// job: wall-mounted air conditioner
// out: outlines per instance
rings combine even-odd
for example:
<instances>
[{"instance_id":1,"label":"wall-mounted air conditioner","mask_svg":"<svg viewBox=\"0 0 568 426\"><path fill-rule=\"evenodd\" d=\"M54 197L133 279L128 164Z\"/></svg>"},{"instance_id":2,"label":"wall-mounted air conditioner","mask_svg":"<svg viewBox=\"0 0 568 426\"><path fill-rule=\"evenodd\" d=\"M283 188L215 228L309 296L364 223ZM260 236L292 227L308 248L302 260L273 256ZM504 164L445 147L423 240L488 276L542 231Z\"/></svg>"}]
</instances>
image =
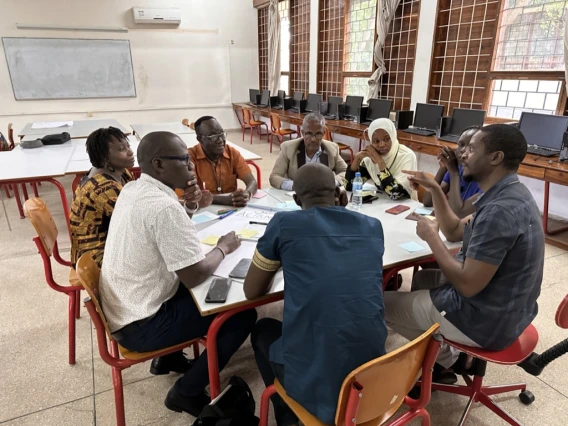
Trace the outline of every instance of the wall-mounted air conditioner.
<instances>
[{"instance_id":1,"label":"wall-mounted air conditioner","mask_svg":"<svg viewBox=\"0 0 568 426\"><path fill-rule=\"evenodd\" d=\"M174 8L152 8L132 7L135 24L162 24L179 25L181 22L181 14L180 9Z\"/></svg>"}]
</instances>

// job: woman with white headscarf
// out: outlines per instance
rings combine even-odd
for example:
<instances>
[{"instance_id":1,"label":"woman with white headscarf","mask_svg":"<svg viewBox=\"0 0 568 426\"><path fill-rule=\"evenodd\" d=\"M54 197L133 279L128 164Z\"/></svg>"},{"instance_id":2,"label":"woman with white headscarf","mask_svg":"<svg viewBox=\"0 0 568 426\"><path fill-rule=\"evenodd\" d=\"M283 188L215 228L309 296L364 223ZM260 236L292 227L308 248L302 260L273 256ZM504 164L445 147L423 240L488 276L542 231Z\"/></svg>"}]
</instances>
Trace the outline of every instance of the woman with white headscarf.
<instances>
[{"instance_id":1,"label":"woman with white headscarf","mask_svg":"<svg viewBox=\"0 0 568 426\"><path fill-rule=\"evenodd\" d=\"M417 161L415 153L409 148L399 143L397 137L397 132L394 124L390 119L382 118L373 121L367 130L371 143L356 155L350 167L346 172L346 189L351 191L352 181L359 170L364 181L372 181L381 190L388 194L393 201L402 198L409 198L412 191L407 176L401 171L406 170L417 170Z\"/></svg>"}]
</instances>

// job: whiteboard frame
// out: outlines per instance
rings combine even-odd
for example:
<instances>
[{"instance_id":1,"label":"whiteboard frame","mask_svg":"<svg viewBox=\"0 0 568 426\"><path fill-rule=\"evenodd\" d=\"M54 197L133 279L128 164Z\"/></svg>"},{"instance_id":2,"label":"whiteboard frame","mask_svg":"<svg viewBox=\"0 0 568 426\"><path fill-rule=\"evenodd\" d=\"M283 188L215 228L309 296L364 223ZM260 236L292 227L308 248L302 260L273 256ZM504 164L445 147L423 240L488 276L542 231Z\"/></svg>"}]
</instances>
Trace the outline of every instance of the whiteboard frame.
<instances>
[{"instance_id":1,"label":"whiteboard frame","mask_svg":"<svg viewBox=\"0 0 568 426\"><path fill-rule=\"evenodd\" d=\"M115 99L119 98L124 99L137 97L136 77L134 71L134 64L132 56L132 51L131 44L129 39L111 39L89 38L79 38L57 37L2 37L2 42L4 53L11 82L12 89L15 101L25 101L55 100L78 100L101 99ZM130 64L132 68L132 81L134 90L134 94L131 96L105 96L83 97L36 98L30 98L18 99L17 97L12 78L12 74L4 41L6 39L24 39L47 40L47 39L79 41L85 40L90 41L119 41L128 43L130 58Z\"/></svg>"}]
</instances>

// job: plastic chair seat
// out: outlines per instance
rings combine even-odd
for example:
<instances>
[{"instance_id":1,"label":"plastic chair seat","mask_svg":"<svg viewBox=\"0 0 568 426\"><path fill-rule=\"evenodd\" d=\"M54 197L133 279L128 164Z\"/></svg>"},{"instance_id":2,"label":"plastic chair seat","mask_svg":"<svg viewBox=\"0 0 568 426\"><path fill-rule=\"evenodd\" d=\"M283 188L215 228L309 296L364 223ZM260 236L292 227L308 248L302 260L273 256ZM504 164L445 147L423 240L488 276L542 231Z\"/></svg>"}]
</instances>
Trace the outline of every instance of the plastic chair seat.
<instances>
[{"instance_id":1,"label":"plastic chair seat","mask_svg":"<svg viewBox=\"0 0 568 426\"><path fill-rule=\"evenodd\" d=\"M153 351L147 352L139 352L131 351L125 348L118 344L119 351L123 358L133 361L137 361L142 362L146 360L152 359L163 355L163 353L172 350L182 350L198 342L204 338L197 338L192 340L176 345L161 349Z\"/></svg>"},{"instance_id":2,"label":"plastic chair seat","mask_svg":"<svg viewBox=\"0 0 568 426\"><path fill-rule=\"evenodd\" d=\"M336 142L340 149L343 150L350 149L350 146L347 145L342 143L338 143Z\"/></svg>"},{"instance_id":3,"label":"plastic chair seat","mask_svg":"<svg viewBox=\"0 0 568 426\"><path fill-rule=\"evenodd\" d=\"M285 136L296 133L297 132L291 129L280 129L273 133L276 133L280 135Z\"/></svg>"},{"instance_id":4,"label":"plastic chair seat","mask_svg":"<svg viewBox=\"0 0 568 426\"><path fill-rule=\"evenodd\" d=\"M256 120L250 120L249 123L251 125L255 125L253 126L260 125L264 124L264 122Z\"/></svg>"},{"instance_id":5,"label":"plastic chair seat","mask_svg":"<svg viewBox=\"0 0 568 426\"><path fill-rule=\"evenodd\" d=\"M278 394L288 406L295 414L302 423L306 426L328 426L322 422L311 414L302 406L290 397L287 394L281 383L276 379L274 383L274 386Z\"/></svg>"},{"instance_id":6,"label":"plastic chair seat","mask_svg":"<svg viewBox=\"0 0 568 426\"><path fill-rule=\"evenodd\" d=\"M516 365L528 357L534 350L538 342L538 333L535 327L531 323L523 332L516 341L507 348L500 351L491 351L480 348L475 348L450 341L445 339L446 343L455 348L476 358L497 364L508 365Z\"/></svg>"}]
</instances>

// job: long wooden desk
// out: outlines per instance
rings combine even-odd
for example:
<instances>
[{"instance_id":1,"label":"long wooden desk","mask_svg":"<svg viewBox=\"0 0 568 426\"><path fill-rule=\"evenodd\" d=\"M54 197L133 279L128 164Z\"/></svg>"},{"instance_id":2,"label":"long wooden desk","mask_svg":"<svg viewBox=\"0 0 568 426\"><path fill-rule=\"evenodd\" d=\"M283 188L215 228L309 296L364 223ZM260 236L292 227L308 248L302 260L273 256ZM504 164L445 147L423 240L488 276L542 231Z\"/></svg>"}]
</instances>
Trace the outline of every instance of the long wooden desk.
<instances>
[{"instance_id":1,"label":"long wooden desk","mask_svg":"<svg viewBox=\"0 0 568 426\"><path fill-rule=\"evenodd\" d=\"M568 163L558 163L558 157L548 158L528 153L519 169L520 175L544 181L544 194L543 223L546 234L553 235L568 230L568 226L553 230L549 229L549 211L550 183L568 186ZM454 148L455 144L439 140L436 136L421 136L410 134L398 129L398 141L418 153L437 156L442 146L449 146ZM305 115L290 111L285 111L248 105L244 103L234 103L233 108L242 126L242 119L239 114L243 107L249 108L254 114L268 118L272 112L278 114L282 121L295 125L300 125ZM365 138L363 134L368 126L344 120L326 120L326 124L330 132L361 139Z\"/></svg>"}]
</instances>

